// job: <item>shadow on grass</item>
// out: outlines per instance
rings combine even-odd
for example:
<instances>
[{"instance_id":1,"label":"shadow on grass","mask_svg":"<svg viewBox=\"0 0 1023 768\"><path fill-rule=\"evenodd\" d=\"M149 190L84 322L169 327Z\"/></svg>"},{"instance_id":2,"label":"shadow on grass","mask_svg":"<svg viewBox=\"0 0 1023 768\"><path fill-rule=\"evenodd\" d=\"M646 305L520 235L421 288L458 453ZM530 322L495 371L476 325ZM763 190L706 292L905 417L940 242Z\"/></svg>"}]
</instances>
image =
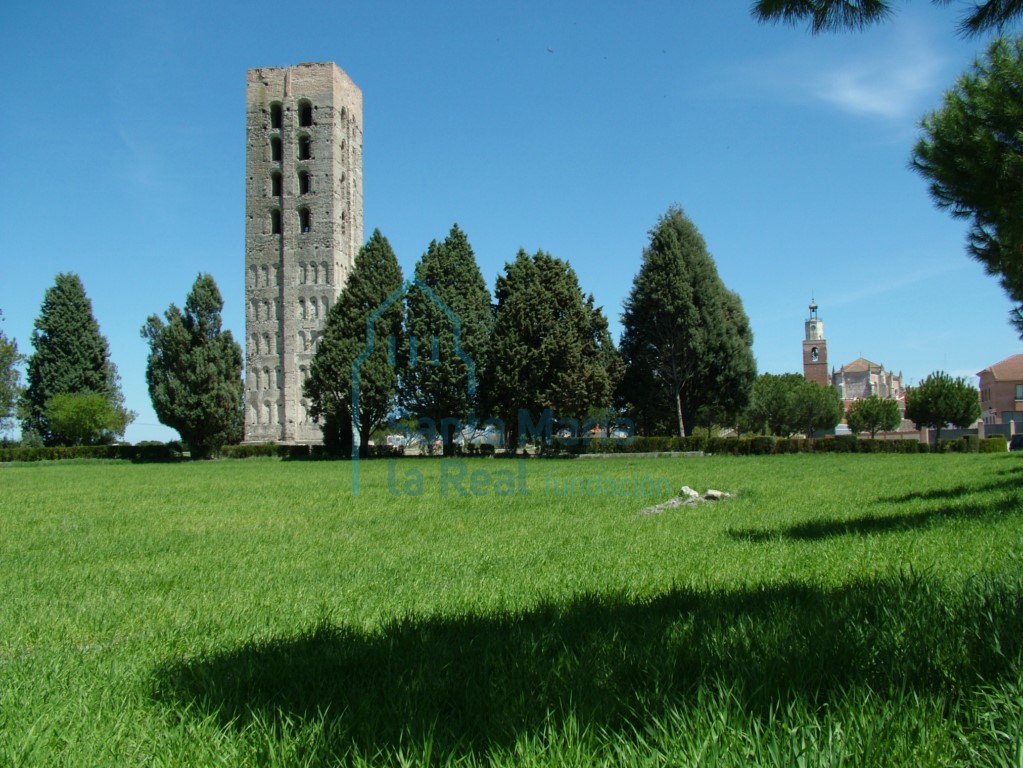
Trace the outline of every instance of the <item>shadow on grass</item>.
<instances>
[{"instance_id":1,"label":"shadow on grass","mask_svg":"<svg viewBox=\"0 0 1023 768\"><path fill-rule=\"evenodd\" d=\"M934 489L878 498L877 503L905 503L915 501L944 500L946 501L972 494L999 491L1014 491L1021 487L1015 470L1010 470L1001 474L1010 474L1008 478L988 483L972 485L961 484L945 489Z\"/></svg>"},{"instance_id":2,"label":"shadow on grass","mask_svg":"<svg viewBox=\"0 0 1023 768\"><path fill-rule=\"evenodd\" d=\"M786 527L770 529L753 528L743 529L730 529L727 535L738 541L761 543L781 540L812 541L846 535L867 535L915 530L946 521L978 519L995 516L1018 515L1023 511L1023 500L1015 482L978 487L971 487L968 492L992 491L998 487L1013 488L1009 492L983 503L964 503L944 505L901 514L867 514L846 518L831 518L810 520ZM938 496L926 497L948 499L949 493ZM890 499L876 502L885 505L892 503ZM926 498L922 495L915 498Z\"/></svg>"},{"instance_id":3,"label":"shadow on grass","mask_svg":"<svg viewBox=\"0 0 1023 768\"><path fill-rule=\"evenodd\" d=\"M488 748L514 746L516 739L571 720L598 733L628 733L672 707L684 707L706 693L735 697L744 709L764 717L781 702L801 697L812 707L829 706L850 690L871 689L884 697L894 690L943 696L950 701L966 687L1013 672L1023 645L1023 582L976 582L954 593L912 573L885 581L866 581L831 590L795 585L710 593L681 588L640 601L616 594L584 596L566 604L547 604L521 613L422 617L410 614L375 631L323 624L298 637L245 645L199 658L173 661L155 670L154 697L184 718L215 716L225 727L243 730L249 723L329 720L329 753L336 757L353 749L379 756L413 745L429 744L439 754L484 754Z\"/></svg>"}]
</instances>

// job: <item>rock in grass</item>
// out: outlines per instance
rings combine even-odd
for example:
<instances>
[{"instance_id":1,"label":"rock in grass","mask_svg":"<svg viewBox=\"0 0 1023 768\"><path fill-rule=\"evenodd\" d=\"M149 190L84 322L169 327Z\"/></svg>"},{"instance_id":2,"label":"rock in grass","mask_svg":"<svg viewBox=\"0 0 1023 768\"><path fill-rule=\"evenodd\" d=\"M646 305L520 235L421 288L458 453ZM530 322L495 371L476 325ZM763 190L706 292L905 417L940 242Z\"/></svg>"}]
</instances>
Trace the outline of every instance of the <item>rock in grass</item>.
<instances>
[{"instance_id":1,"label":"rock in grass","mask_svg":"<svg viewBox=\"0 0 1023 768\"><path fill-rule=\"evenodd\" d=\"M702 495L688 486L684 486L679 490L679 495L668 500L641 510L639 514L660 514L666 510L682 506L691 506L699 504L705 501L719 501L731 498L732 494L720 490L710 489Z\"/></svg>"}]
</instances>

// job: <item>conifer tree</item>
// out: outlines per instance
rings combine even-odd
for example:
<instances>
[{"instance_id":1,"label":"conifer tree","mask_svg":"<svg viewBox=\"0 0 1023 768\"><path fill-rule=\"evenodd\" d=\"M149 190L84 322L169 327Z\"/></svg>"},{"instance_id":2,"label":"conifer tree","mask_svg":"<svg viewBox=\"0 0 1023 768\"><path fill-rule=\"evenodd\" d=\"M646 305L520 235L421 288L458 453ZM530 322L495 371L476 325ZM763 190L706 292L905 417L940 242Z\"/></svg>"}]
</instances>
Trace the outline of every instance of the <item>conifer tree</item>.
<instances>
[{"instance_id":1,"label":"conifer tree","mask_svg":"<svg viewBox=\"0 0 1023 768\"><path fill-rule=\"evenodd\" d=\"M697 229L679 208L670 208L650 234L650 242L624 307L621 351L627 366L620 393L643 433L665 432L690 435L700 413L723 413L737 415L745 405L756 373L752 350L752 332L738 295L726 289Z\"/></svg>"},{"instance_id":2,"label":"conifer tree","mask_svg":"<svg viewBox=\"0 0 1023 768\"><path fill-rule=\"evenodd\" d=\"M398 381L396 346L401 334L403 317L402 296L403 283L401 271L391 246L379 230L375 230L356 256L353 269L338 300L329 311L324 331L304 386L304 394L310 401L310 416L322 424L325 445L334 451L349 452L353 450L353 433L358 433L360 456L368 456L368 442L373 429L386 421L396 406ZM352 410L357 400L358 410Z\"/></svg>"},{"instance_id":3,"label":"conifer tree","mask_svg":"<svg viewBox=\"0 0 1023 768\"><path fill-rule=\"evenodd\" d=\"M93 315L91 303L77 274L61 273L56 276L55 285L46 290L40 314L35 323L32 339L34 351L27 360L27 385L23 398L23 432L36 434L48 445L69 444L77 438L53 431L47 416L47 403L54 395L99 393L110 403L111 421L89 441L105 441L121 435L135 414L125 409L116 368L110 360L108 344Z\"/></svg>"},{"instance_id":4,"label":"conifer tree","mask_svg":"<svg viewBox=\"0 0 1023 768\"><path fill-rule=\"evenodd\" d=\"M164 313L166 324L156 315L151 315L140 332L151 346L146 369L147 384L155 412L162 423L178 431L183 441L187 443L193 459L204 458L216 453L222 445L242 439L243 417L242 350L230 332L222 329L223 300L213 276L200 273L187 297L183 311L173 304Z\"/></svg>"},{"instance_id":5,"label":"conifer tree","mask_svg":"<svg viewBox=\"0 0 1023 768\"><path fill-rule=\"evenodd\" d=\"M493 327L491 297L467 238L456 223L442 243L432 242L415 268L414 280L406 295L406 330L400 391L401 406L411 415L419 419L428 419L437 429L443 429L446 422L467 422L471 413L477 415L485 354ZM450 454L454 448L450 434L441 434L445 454Z\"/></svg>"},{"instance_id":6,"label":"conifer tree","mask_svg":"<svg viewBox=\"0 0 1023 768\"><path fill-rule=\"evenodd\" d=\"M9 339L0 329L0 434L11 426L17 403L21 392L18 366L23 360L23 356L18 351L16 339ZM0 311L0 321L4 316Z\"/></svg>"},{"instance_id":7,"label":"conifer tree","mask_svg":"<svg viewBox=\"0 0 1023 768\"><path fill-rule=\"evenodd\" d=\"M570 418L582 422L595 409L605 409L610 406L614 366L607 348L606 323L601 311L585 300L574 271L568 263L539 250L533 257L520 250L514 262L508 263L496 284L497 309L489 356L486 397L492 413L504 422L512 447L529 437L521 427L531 430L542 422L546 410L555 418Z\"/></svg>"}]
</instances>

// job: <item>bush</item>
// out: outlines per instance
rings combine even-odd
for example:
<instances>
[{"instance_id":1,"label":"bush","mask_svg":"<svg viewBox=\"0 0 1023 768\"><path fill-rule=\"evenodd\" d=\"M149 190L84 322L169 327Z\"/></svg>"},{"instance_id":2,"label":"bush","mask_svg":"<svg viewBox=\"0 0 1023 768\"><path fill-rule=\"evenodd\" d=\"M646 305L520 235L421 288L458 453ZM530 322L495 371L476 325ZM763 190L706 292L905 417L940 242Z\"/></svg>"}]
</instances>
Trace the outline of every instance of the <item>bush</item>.
<instances>
[{"instance_id":1,"label":"bush","mask_svg":"<svg viewBox=\"0 0 1023 768\"><path fill-rule=\"evenodd\" d=\"M274 457L278 455L277 451L278 445L272 441L266 443L233 445L221 447L220 455L225 458L241 459L259 457Z\"/></svg>"},{"instance_id":2,"label":"bush","mask_svg":"<svg viewBox=\"0 0 1023 768\"><path fill-rule=\"evenodd\" d=\"M278 445L276 455L285 460L295 460L308 459L310 456L310 447L307 445Z\"/></svg>"},{"instance_id":3,"label":"bush","mask_svg":"<svg viewBox=\"0 0 1023 768\"><path fill-rule=\"evenodd\" d=\"M1003 435L996 435L979 440L978 452L982 453L1005 453L1008 449L1008 439Z\"/></svg>"},{"instance_id":4,"label":"bush","mask_svg":"<svg viewBox=\"0 0 1023 768\"><path fill-rule=\"evenodd\" d=\"M756 436L749 441L749 445L748 452L753 455L768 455L775 452L775 438L770 436Z\"/></svg>"},{"instance_id":5,"label":"bush","mask_svg":"<svg viewBox=\"0 0 1023 768\"><path fill-rule=\"evenodd\" d=\"M980 446L980 438L976 435L964 435L961 439L961 446L960 451L968 453L975 453L979 452Z\"/></svg>"}]
</instances>

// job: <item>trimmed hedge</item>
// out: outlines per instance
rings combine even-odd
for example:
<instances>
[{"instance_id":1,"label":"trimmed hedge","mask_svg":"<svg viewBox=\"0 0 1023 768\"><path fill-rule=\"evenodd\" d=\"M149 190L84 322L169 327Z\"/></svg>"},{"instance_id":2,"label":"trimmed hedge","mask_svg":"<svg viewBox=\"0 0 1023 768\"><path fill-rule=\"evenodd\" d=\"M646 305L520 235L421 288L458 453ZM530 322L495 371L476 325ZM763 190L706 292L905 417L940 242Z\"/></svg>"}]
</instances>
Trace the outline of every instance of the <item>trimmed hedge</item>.
<instances>
[{"instance_id":1,"label":"trimmed hedge","mask_svg":"<svg viewBox=\"0 0 1023 768\"><path fill-rule=\"evenodd\" d=\"M99 459L128 460L139 463L176 461L182 458L181 445L174 443L168 444L147 444L135 446L125 444L94 446L13 447L0 447L0 462L28 462L76 459Z\"/></svg>"},{"instance_id":2,"label":"trimmed hedge","mask_svg":"<svg viewBox=\"0 0 1023 768\"><path fill-rule=\"evenodd\" d=\"M1008 439L1003 435L997 435L980 440L979 452L984 453L1004 453L1008 451Z\"/></svg>"}]
</instances>

